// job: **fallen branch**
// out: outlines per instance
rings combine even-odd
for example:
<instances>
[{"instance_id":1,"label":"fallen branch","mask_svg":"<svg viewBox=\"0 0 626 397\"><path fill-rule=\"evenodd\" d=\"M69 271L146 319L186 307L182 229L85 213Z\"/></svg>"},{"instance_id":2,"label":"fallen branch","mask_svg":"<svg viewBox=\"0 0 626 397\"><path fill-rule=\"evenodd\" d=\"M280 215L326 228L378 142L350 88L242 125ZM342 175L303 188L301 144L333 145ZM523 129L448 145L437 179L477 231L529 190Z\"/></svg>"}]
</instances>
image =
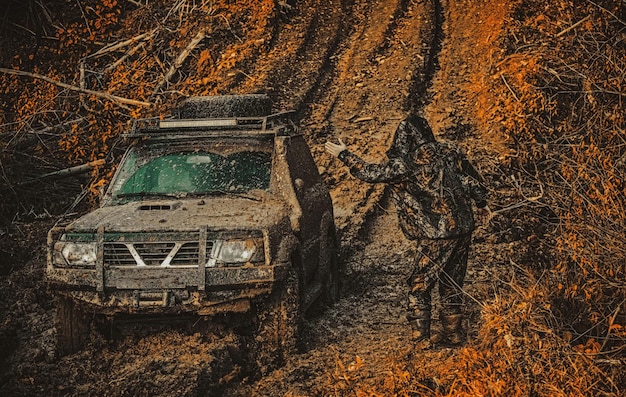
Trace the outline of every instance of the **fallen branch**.
<instances>
[{"instance_id":1,"label":"fallen branch","mask_svg":"<svg viewBox=\"0 0 626 397\"><path fill-rule=\"evenodd\" d=\"M157 29L153 29L153 30L134 37L127 40L106 46L98 51L86 57L87 58L93 58L98 57L107 53L112 52L141 40L147 40L151 38L156 33Z\"/></svg>"},{"instance_id":2,"label":"fallen branch","mask_svg":"<svg viewBox=\"0 0 626 397\"><path fill-rule=\"evenodd\" d=\"M515 93L511 87L508 83L506 79L502 73L500 73L500 77L501 77L505 85L511 93L517 102L520 102L520 100Z\"/></svg>"},{"instance_id":3,"label":"fallen branch","mask_svg":"<svg viewBox=\"0 0 626 397\"><path fill-rule=\"evenodd\" d=\"M164 77L154 89L151 95L155 95L164 85L168 84L171 78L182 65L188 56L205 37L205 31L200 31L190 42L187 46L179 55Z\"/></svg>"},{"instance_id":4,"label":"fallen branch","mask_svg":"<svg viewBox=\"0 0 626 397\"><path fill-rule=\"evenodd\" d=\"M87 117L82 117L67 121L54 125L45 127L39 130L35 130L27 131L28 134L31 134L36 136L50 133L50 132L63 127L73 124L79 123L85 120ZM0 132L0 138L9 135L16 135L22 131L11 130L13 131Z\"/></svg>"},{"instance_id":5,"label":"fallen branch","mask_svg":"<svg viewBox=\"0 0 626 397\"><path fill-rule=\"evenodd\" d=\"M39 181L43 179L58 179L67 177L86 173L92 170L92 169L105 163L105 159L101 159L84 164L64 169L44 174L32 179L19 183L19 185L23 185Z\"/></svg>"},{"instance_id":6,"label":"fallen branch","mask_svg":"<svg viewBox=\"0 0 626 397\"><path fill-rule=\"evenodd\" d=\"M145 46L145 42L141 42L136 46L127 51L128 52L112 64L108 66L104 69L105 74L114 70L122 63L127 59L134 55L135 53Z\"/></svg>"},{"instance_id":7,"label":"fallen branch","mask_svg":"<svg viewBox=\"0 0 626 397\"><path fill-rule=\"evenodd\" d=\"M131 0L127 0L131 3L139 7L145 7L145 5L140 3L139 1Z\"/></svg>"},{"instance_id":8,"label":"fallen branch","mask_svg":"<svg viewBox=\"0 0 626 397\"><path fill-rule=\"evenodd\" d=\"M586 17L567 28L563 30L556 35L556 37L559 37L574 29L579 26L583 23L587 21L590 17L590 15L587 15Z\"/></svg>"},{"instance_id":9,"label":"fallen branch","mask_svg":"<svg viewBox=\"0 0 626 397\"><path fill-rule=\"evenodd\" d=\"M129 105L150 107L153 103L129 99L101 92L85 89L54 80L46 76L35 73L33 73L17 70L2 68L0 68L0 73L30 77L36 79L40 79L63 88L83 93L92 95L118 103L129 104Z\"/></svg>"},{"instance_id":10,"label":"fallen branch","mask_svg":"<svg viewBox=\"0 0 626 397\"><path fill-rule=\"evenodd\" d=\"M86 89L85 78L85 62L81 60L80 65L80 80L79 82L80 86L81 91L82 90ZM84 94L82 92L79 96L79 99L82 107L87 110L89 109L86 103Z\"/></svg>"}]
</instances>

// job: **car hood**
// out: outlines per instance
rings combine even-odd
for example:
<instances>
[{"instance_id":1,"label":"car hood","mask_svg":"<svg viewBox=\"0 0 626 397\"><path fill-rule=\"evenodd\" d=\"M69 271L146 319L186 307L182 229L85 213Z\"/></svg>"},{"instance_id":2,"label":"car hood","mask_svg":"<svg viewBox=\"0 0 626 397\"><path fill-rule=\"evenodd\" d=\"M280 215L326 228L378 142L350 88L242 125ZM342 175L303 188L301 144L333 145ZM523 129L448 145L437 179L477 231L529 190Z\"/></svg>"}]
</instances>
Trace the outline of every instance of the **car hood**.
<instances>
[{"instance_id":1,"label":"car hood","mask_svg":"<svg viewBox=\"0 0 626 397\"><path fill-rule=\"evenodd\" d=\"M205 227L216 230L243 229L249 228L260 229L265 229L277 224L286 217L288 213L284 203L278 200L262 200L258 201L245 198L212 198L206 198L175 200L156 200L136 202L132 202L120 205L102 207L81 217L67 226L66 231L94 231L101 227L108 231L129 232L195 231Z\"/></svg>"}]
</instances>

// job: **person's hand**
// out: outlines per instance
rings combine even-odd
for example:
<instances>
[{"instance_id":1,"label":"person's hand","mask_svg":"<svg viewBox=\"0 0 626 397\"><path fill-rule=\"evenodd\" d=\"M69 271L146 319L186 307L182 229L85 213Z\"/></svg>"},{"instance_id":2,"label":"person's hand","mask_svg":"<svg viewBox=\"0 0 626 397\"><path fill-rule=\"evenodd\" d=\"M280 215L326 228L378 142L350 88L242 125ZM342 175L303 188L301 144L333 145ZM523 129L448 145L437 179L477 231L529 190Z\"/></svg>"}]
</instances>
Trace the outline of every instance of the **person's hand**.
<instances>
[{"instance_id":1,"label":"person's hand","mask_svg":"<svg viewBox=\"0 0 626 397\"><path fill-rule=\"evenodd\" d=\"M338 157L341 152L345 150L347 150L347 146L345 145L341 139L339 139L339 144L336 144L328 140L325 144L325 148L328 153L335 157Z\"/></svg>"},{"instance_id":2,"label":"person's hand","mask_svg":"<svg viewBox=\"0 0 626 397\"><path fill-rule=\"evenodd\" d=\"M477 209L477 216L480 224L485 226L490 222L493 217L493 214L489 206L485 206L485 207Z\"/></svg>"}]
</instances>

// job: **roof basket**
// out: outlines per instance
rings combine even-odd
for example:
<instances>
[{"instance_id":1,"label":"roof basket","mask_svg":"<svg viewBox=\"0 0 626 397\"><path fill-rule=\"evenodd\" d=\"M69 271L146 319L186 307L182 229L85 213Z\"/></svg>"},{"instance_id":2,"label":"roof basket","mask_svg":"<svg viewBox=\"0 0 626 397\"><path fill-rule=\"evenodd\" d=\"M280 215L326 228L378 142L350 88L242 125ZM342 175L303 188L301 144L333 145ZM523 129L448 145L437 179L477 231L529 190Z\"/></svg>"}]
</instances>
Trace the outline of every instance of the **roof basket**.
<instances>
[{"instance_id":1,"label":"roof basket","mask_svg":"<svg viewBox=\"0 0 626 397\"><path fill-rule=\"evenodd\" d=\"M290 117L294 112L282 112L260 117L207 118L191 119L181 119L175 118L163 119L153 118L136 120L133 124L133 128L123 136L127 137L143 137L156 138L168 136L193 136L252 135L266 134L279 135L289 134L293 127L293 123Z\"/></svg>"}]
</instances>

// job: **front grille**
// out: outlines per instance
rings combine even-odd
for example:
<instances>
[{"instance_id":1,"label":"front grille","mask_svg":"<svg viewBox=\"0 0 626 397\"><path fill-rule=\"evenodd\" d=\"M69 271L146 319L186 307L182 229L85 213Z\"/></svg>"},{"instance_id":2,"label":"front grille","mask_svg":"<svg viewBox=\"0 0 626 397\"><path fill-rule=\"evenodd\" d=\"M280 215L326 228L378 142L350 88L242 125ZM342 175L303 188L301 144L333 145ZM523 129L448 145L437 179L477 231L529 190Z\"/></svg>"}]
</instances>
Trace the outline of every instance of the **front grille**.
<instances>
[{"instance_id":1,"label":"front grille","mask_svg":"<svg viewBox=\"0 0 626 397\"><path fill-rule=\"evenodd\" d=\"M120 266L133 266L137 264L137 263L125 244L117 243L105 243L104 248L104 262L108 264Z\"/></svg>"},{"instance_id":2,"label":"front grille","mask_svg":"<svg viewBox=\"0 0 626 397\"><path fill-rule=\"evenodd\" d=\"M184 242L180 243L174 242L108 242L104 243L104 260L105 264L117 266L197 266L199 258L199 243L196 241L192 242ZM207 253L211 253L212 243L207 241Z\"/></svg>"}]
</instances>

